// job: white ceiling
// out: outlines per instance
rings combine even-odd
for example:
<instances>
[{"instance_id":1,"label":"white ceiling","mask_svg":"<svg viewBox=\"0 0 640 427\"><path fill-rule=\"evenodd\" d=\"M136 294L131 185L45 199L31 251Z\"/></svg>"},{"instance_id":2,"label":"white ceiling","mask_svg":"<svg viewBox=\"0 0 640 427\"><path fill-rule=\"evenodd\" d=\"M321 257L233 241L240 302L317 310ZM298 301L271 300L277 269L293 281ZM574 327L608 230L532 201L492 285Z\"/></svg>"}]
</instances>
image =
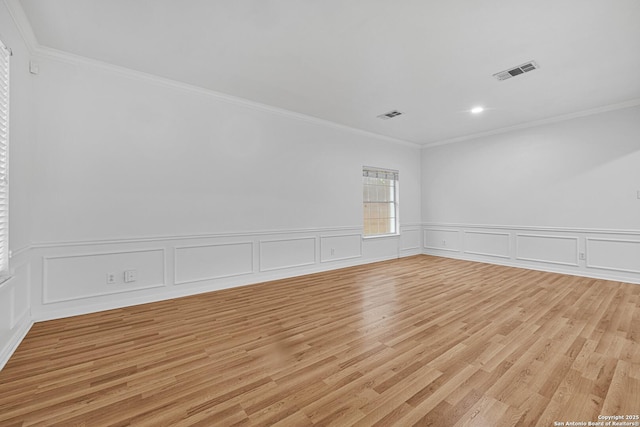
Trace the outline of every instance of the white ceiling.
<instances>
[{"instance_id":1,"label":"white ceiling","mask_svg":"<svg viewBox=\"0 0 640 427\"><path fill-rule=\"evenodd\" d=\"M427 1L423 0L19 0L40 45L175 80L406 141L427 144L640 99L640 1L636 0L474 0ZM537 61L541 69L501 82L494 79L492 74L531 60ZM406 114L384 122L375 116L397 108ZM479 104L488 109L480 115L470 115L467 110Z\"/></svg>"}]
</instances>

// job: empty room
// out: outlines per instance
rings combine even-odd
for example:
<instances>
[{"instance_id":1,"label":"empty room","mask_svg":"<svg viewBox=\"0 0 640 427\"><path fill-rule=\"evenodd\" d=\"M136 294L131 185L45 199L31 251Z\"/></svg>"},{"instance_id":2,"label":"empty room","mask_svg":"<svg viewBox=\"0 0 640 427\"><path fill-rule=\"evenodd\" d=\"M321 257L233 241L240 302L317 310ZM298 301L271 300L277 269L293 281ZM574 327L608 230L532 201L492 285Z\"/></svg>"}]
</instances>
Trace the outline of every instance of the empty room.
<instances>
[{"instance_id":1,"label":"empty room","mask_svg":"<svg viewBox=\"0 0 640 427\"><path fill-rule=\"evenodd\" d=\"M640 426L640 3L636 0L542 0L537 2L269 0L0 0L0 426Z\"/></svg>"}]
</instances>

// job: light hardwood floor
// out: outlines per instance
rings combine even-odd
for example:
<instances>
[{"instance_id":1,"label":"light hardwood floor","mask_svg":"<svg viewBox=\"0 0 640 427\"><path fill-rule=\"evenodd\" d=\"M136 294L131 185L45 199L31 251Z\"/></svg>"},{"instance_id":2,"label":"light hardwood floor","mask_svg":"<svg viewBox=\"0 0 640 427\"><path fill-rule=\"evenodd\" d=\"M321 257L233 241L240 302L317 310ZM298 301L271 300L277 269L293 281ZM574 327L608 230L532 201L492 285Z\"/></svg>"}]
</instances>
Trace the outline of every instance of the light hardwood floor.
<instances>
[{"instance_id":1,"label":"light hardwood floor","mask_svg":"<svg viewBox=\"0 0 640 427\"><path fill-rule=\"evenodd\" d=\"M122 426L313 425L554 426L554 422L597 421L599 415L640 415L640 286L426 256L418 256L93 314L35 324L0 375L0 425Z\"/></svg>"}]
</instances>

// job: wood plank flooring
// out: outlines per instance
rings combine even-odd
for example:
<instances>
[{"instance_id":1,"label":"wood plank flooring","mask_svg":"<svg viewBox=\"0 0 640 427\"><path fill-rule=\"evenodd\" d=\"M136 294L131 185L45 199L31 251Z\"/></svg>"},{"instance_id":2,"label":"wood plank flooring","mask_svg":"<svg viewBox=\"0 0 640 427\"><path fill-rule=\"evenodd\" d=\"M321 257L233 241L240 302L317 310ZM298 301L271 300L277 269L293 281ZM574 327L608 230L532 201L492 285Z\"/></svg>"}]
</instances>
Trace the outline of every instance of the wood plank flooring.
<instances>
[{"instance_id":1,"label":"wood plank flooring","mask_svg":"<svg viewBox=\"0 0 640 427\"><path fill-rule=\"evenodd\" d=\"M426 256L418 256L76 317L35 324L0 375L0 426L56 425L65 426L211 426L217 425L348 426L550 426L569 421L596 422L600 416L640 415L640 286Z\"/></svg>"}]
</instances>

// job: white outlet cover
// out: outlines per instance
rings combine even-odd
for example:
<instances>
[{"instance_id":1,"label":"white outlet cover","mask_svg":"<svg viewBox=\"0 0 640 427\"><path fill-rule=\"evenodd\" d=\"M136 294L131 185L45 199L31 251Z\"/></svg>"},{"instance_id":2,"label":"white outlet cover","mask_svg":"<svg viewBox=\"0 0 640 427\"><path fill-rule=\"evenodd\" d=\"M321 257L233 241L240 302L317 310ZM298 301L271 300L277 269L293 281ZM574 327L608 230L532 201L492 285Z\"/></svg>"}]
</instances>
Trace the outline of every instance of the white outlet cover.
<instances>
[{"instance_id":1,"label":"white outlet cover","mask_svg":"<svg viewBox=\"0 0 640 427\"><path fill-rule=\"evenodd\" d=\"M137 271L135 270L128 270L124 272L124 282L128 283L133 282L137 280Z\"/></svg>"},{"instance_id":2,"label":"white outlet cover","mask_svg":"<svg viewBox=\"0 0 640 427\"><path fill-rule=\"evenodd\" d=\"M114 273L107 273L106 276L106 283L108 284L112 284L116 283L116 274Z\"/></svg>"}]
</instances>

